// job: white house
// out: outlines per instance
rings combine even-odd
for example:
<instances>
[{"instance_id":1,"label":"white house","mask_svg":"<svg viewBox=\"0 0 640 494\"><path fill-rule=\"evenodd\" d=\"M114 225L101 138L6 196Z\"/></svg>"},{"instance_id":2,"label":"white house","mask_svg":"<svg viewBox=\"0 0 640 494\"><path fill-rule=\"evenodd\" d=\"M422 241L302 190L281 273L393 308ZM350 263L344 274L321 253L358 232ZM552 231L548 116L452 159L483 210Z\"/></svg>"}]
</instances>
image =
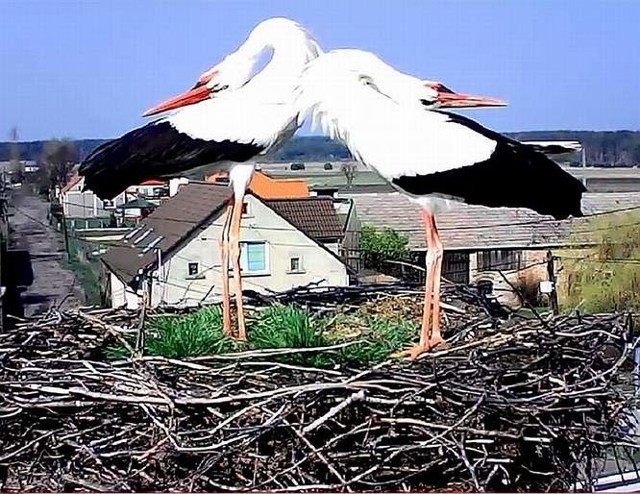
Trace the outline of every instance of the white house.
<instances>
[{"instance_id":1,"label":"white house","mask_svg":"<svg viewBox=\"0 0 640 494\"><path fill-rule=\"evenodd\" d=\"M191 182L181 187L175 196L167 200L124 238L121 244L110 248L102 259L110 274L110 287L112 306L135 308L140 302L145 284L151 306L165 305L190 305L219 301L221 294L221 275L220 242L227 202L231 192L229 186L203 182ZM244 289L265 293L290 289L297 286L315 283L320 285L345 286L349 284L349 269L337 254L339 244L343 231L331 198L310 198L264 200L249 192L246 197L241 227L241 265Z\"/></svg>"},{"instance_id":2,"label":"white house","mask_svg":"<svg viewBox=\"0 0 640 494\"><path fill-rule=\"evenodd\" d=\"M73 225L82 224L87 225L101 219L108 219L115 213L119 219L137 219L142 217L152 208L157 206L163 201L176 193L180 185L189 182L185 179L178 178L167 181L159 180L147 180L137 185L132 185L111 200L101 200L90 190L83 190L84 178L76 174L57 194L66 218L72 221Z\"/></svg>"},{"instance_id":3,"label":"white house","mask_svg":"<svg viewBox=\"0 0 640 494\"><path fill-rule=\"evenodd\" d=\"M102 218L109 217L114 208L126 202L125 193L121 193L111 201L102 201L90 190L83 191L84 179L76 174L60 191L59 198L65 217L74 219L77 218Z\"/></svg>"}]
</instances>

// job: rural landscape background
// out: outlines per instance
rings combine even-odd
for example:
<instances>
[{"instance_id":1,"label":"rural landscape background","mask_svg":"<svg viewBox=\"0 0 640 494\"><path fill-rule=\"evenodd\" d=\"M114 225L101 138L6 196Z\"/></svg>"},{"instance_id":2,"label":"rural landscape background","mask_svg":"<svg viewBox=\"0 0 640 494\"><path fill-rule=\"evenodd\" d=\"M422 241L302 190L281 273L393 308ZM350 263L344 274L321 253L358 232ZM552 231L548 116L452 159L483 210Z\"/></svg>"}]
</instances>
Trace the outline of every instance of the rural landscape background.
<instances>
[{"instance_id":1,"label":"rural landscape background","mask_svg":"<svg viewBox=\"0 0 640 494\"><path fill-rule=\"evenodd\" d=\"M584 160L591 166L613 167L618 166L634 166L640 163L640 131L629 130L611 131L588 131L550 130L541 131L504 132L508 137L524 141L549 140L565 141L570 140L580 141L585 150ZM323 136L298 136L286 144L275 156L276 161L314 161L350 159L348 151L344 146ZM0 161L9 161L13 153L18 152L21 160L42 160L45 141L20 142L16 143L8 140L0 143ZM67 139L72 141L79 160L88 155L95 148L108 139L85 139L79 140ZM567 162L573 164L581 164L582 155L572 155L567 158Z\"/></svg>"},{"instance_id":2,"label":"rural landscape background","mask_svg":"<svg viewBox=\"0 0 640 494\"><path fill-rule=\"evenodd\" d=\"M0 492L572 492L614 490L640 493L640 57L637 54L640 0L0 0ZM534 142L570 177L574 194L556 186L554 178L566 175L548 162L537 171L527 150L506 161L498 146L488 161L498 163L481 181L455 179L481 200L512 205L525 197L550 208L572 198L581 183L583 216L560 219L525 208L454 203L434 214L442 250L434 249L434 228L427 232L424 211L379 174L355 160L343 144L309 131L307 124L267 162L258 162L240 211L236 257L243 289L230 300L233 327L243 301L247 338L237 338L226 331L224 274L230 274L232 291L239 286L224 257L226 214L232 201L228 174L215 169L182 170L170 177L143 176L149 170L146 156L124 174L121 165L141 153L118 154L95 182L80 174L81 163L100 145L148 122L142 111L195 85L200 75L227 57L259 22L280 15L302 23L325 50L357 47L422 80L438 80L459 93L477 94L506 100L505 108L451 110L518 141ZM426 287L434 271L443 341L413 360L403 352L425 342ZM144 144L159 154L163 171L177 165L163 160L184 143L189 167L203 140L174 130ZM438 164L395 159L394 148L373 146L410 180L430 174ZM243 148L272 108L233 127L229 141ZM450 150L454 160L467 163L476 149L461 134ZM101 197L97 188L112 181L132 179L112 197ZM229 114L247 116L257 100L234 107ZM501 180L512 163L528 176ZM427 145L416 137L406 147Z\"/></svg>"}]
</instances>

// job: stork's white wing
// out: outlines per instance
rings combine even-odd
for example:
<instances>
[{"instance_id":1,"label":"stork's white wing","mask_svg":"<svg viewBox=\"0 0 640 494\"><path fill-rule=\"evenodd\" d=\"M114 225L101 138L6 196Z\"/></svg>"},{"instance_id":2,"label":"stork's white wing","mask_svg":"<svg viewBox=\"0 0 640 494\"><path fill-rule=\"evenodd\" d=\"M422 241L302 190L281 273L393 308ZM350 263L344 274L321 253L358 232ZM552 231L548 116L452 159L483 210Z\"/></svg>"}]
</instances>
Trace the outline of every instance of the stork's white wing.
<instances>
[{"instance_id":1,"label":"stork's white wing","mask_svg":"<svg viewBox=\"0 0 640 494\"><path fill-rule=\"evenodd\" d=\"M242 92L237 92L184 107L161 120L169 123L178 131L196 139L221 142L227 140L234 142L254 144L266 148L270 147L277 140L280 133L289 127L291 121L296 119L295 109L291 104L263 101L251 96L244 98Z\"/></svg>"},{"instance_id":2,"label":"stork's white wing","mask_svg":"<svg viewBox=\"0 0 640 494\"><path fill-rule=\"evenodd\" d=\"M310 104L313 121L331 136L340 138L348 147L354 156L375 169L384 177L390 180L402 176L423 175L468 166L487 160L495 150L497 142L445 113L401 106L380 93L364 85L355 84L346 92L346 97L339 96L334 98L317 99Z\"/></svg>"},{"instance_id":3,"label":"stork's white wing","mask_svg":"<svg viewBox=\"0 0 640 494\"><path fill-rule=\"evenodd\" d=\"M131 131L120 137L104 144L92 152L80 167L79 173L85 177L85 185L102 198L112 198L128 186L150 178L165 178L179 175L215 164L222 166L229 162L244 162L279 145L293 134L297 128L296 114L292 105L276 105L230 96L225 98L213 99L185 107L168 116Z\"/></svg>"}]
</instances>

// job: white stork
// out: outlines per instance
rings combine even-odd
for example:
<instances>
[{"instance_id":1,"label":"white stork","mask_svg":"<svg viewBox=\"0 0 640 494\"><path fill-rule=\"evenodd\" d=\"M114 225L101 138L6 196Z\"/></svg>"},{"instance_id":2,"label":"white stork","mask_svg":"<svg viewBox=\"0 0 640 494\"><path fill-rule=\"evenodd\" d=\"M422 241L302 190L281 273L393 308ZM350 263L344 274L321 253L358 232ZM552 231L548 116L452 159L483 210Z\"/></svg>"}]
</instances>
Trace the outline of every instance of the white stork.
<instances>
[{"instance_id":1,"label":"white stork","mask_svg":"<svg viewBox=\"0 0 640 494\"><path fill-rule=\"evenodd\" d=\"M295 90L300 74L307 63L322 53L320 46L300 24L285 18L272 18L259 23L240 47L202 75L191 89L148 110L144 115L148 116L171 111L168 115L151 122L97 148L82 163L78 173L85 177L85 188L91 190L102 199L110 199L129 187L151 178L168 178L199 170L228 171L233 194L228 205L221 246L223 293L223 326L225 333L231 335L228 265L229 251L236 282L235 292L238 316L238 338L246 339L242 300L239 236L243 198L256 166L248 161L260 155L264 161L295 133L298 127L298 113L294 104ZM264 56L271 54L271 58L261 71L259 66Z\"/></svg>"},{"instance_id":2,"label":"white stork","mask_svg":"<svg viewBox=\"0 0 640 494\"><path fill-rule=\"evenodd\" d=\"M299 23L285 18L272 18L259 23L240 47L202 75L191 89L148 110L144 115L149 116L171 111L168 115L97 147L82 163L78 173L85 177L85 189L90 189L102 199L111 199L130 186L148 179L177 177L188 171L228 171L233 194L227 209L221 244L223 327L225 333L231 335L228 263L230 256L236 282L235 291L238 316L238 338L246 339L246 331L243 313L239 239L242 201L256 166L250 160L260 155L265 161L297 131L300 121L295 103L295 91L304 66L323 52L320 46ZM438 81L424 81L446 100L451 91ZM258 67L263 57L271 53L271 58L261 71ZM450 104L466 106L459 98Z\"/></svg>"},{"instance_id":3,"label":"white stork","mask_svg":"<svg viewBox=\"0 0 640 494\"><path fill-rule=\"evenodd\" d=\"M440 325L440 284L443 247L438 234L435 215L440 208L447 208L450 200L491 207L523 207L559 219L581 215L581 198L585 188L582 183L536 149L492 131L465 117L438 110L443 107L497 106L499 101L480 97L458 96L452 91L442 92L430 84L396 70L369 52L348 49L328 52L311 61L305 69L297 92L301 118L311 116L313 127L320 126L325 133L342 141L357 160L374 169L397 190L422 206L426 231L427 253L426 258L427 270L422 327L419 344L401 354L414 358L443 342Z\"/></svg>"}]
</instances>

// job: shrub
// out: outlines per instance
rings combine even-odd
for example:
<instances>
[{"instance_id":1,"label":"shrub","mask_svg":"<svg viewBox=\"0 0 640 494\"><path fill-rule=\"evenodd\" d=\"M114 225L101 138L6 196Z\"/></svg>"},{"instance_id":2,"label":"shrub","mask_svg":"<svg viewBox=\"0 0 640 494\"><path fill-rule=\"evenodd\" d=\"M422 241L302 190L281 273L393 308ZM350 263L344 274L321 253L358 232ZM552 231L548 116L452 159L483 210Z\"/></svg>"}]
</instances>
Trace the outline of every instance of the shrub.
<instances>
[{"instance_id":1,"label":"shrub","mask_svg":"<svg viewBox=\"0 0 640 494\"><path fill-rule=\"evenodd\" d=\"M380 231L374 227L367 225L363 225L360 234L360 248L363 256L362 260L365 268L379 269L384 261L389 260L398 260L406 258L409 253L408 246L408 237L391 229L385 229Z\"/></svg>"}]
</instances>

